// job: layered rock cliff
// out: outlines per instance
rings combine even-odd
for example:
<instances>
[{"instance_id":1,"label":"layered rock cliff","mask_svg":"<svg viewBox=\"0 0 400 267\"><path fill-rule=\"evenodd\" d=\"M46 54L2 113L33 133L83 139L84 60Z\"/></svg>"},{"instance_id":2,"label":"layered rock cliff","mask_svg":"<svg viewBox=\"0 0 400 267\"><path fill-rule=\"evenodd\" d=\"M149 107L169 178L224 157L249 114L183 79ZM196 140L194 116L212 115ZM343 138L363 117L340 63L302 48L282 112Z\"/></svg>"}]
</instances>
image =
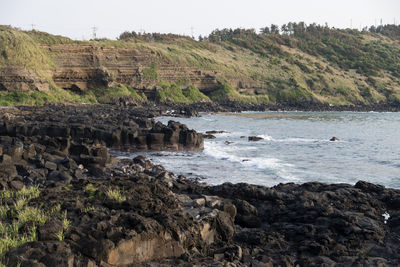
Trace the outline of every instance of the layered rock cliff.
<instances>
[{"instance_id":1,"label":"layered rock cliff","mask_svg":"<svg viewBox=\"0 0 400 267\"><path fill-rule=\"evenodd\" d=\"M175 82L185 80L202 90L207 91L219 88L221 84L215 76L217 72L209 71L205 71L198 68L179 64L164 59L161 54L143 47L107 47L96 45L69 44L67 45L59 44L61 45L41 45L40 47L48 51L50 56L54 61L57 67L52 74L52 78L57 86L75 91L85 91L90 88L105 87L111 86L114 83L119 83L131 86L149 94L158 81L164 81ZM153 76L145 71L154 71Z\"/></svg>"}]
</instances>

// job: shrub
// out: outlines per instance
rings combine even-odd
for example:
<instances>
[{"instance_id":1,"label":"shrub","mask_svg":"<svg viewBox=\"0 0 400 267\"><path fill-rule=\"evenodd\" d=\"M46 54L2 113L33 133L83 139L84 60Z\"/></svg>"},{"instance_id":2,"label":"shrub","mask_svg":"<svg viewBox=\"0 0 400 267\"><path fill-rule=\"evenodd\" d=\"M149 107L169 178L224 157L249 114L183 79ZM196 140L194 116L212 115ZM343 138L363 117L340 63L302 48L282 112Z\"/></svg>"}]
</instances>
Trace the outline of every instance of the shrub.
<instances>
[{"instance_id":1,"label":"shrub","mask_svg":"<svg viewBox=\"0 0 400 267\"><path fill-rule=\"evenodd\" d=\"M210 98L205 95L201 92L200 92L198 88L192 85L188 86L190 87L185 88L182 92L183 94L187 99L190 103L201 102L209 102L210 100Z\"/></svg>"},{"instance_id":2,"label":"shrub","mask_svg":"<svg viewBox=\"0 0 400 267\"><path fill-rule=\"evenodd\" d=\"M190 102L189 101L185 96L183 93L181 88L175 83L162 82L158 85L162 88L159 88L156 92L156 101L161 102L186 103Z\"/></svg>"},{"instance_id":3,"label":"shrub","mask_svg":"<svg viewBox=\"0 0 400 267\"><path fill-rule=\"evenodd\" d=\"M106 195L109 199L117 201L119 203L120 203L126 200L126 198L118 187L114 188L108 188L107 192L106 190Z\"/></svg>"},{"instance_id":4,"label":"shrub","mask_svg":"<svg viewBox=\"0 0 400 267\"><path fill-rule=\"evenodd\" d=\"M211 93L210 98L215 101L219 101L228 99L231 100L239 100L240 98L240 94L235 90L228 85L224 85L223 87Z\"/></svg>"}]
</instances>

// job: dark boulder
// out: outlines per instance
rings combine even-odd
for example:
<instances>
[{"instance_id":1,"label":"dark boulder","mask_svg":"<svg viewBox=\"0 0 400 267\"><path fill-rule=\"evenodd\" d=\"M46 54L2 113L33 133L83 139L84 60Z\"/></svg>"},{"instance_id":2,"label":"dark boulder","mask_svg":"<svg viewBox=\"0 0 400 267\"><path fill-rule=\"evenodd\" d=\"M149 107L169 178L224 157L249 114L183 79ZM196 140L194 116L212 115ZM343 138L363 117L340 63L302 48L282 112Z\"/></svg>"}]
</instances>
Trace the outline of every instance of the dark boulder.
<instances>
[{"instance_id":1,"label":"dark boulder","mask_svg":"<svg viewBox=\"0 0 400 267\"><path fill-rule=\"evenodd\" d=\"M249 136L248 139L248 141L258 141L264 139L262 137L254 136Z\"/></svg>"}]
</instances>

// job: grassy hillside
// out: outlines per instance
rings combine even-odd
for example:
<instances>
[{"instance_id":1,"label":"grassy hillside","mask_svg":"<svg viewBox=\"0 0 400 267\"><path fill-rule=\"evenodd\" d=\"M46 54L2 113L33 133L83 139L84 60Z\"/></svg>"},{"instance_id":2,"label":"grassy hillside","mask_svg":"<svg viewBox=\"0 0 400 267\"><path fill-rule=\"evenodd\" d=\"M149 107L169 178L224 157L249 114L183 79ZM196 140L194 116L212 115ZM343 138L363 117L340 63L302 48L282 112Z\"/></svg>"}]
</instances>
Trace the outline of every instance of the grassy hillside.
<instances>
[{"instance_id":1,"label":"grassy hillside","mask_svg":"<svg viewBox=\"0 0 400 267\"><path fill-rule=\"evenodd\" d=\"M21 31L6 27L0 27L0 66L24 66L44 76L45 70L57 68L51 57L41 48L39 44L90 44L105 47L124 47L153 52L158 57L154 66L143 70L143 77L158 84L154 100L161 102L182 102L189 103L214 100L218 101L228 99L260 103L282 103L286 104L309 103L323 103L335 105L400 103L400 26L388 25L361 31L336 29L313 24L307 26L302 23L290 23L280 28L275 25L263 28L259 34L253 30L237 29L216 30L199 42L188 37L162 34L139 34L127 32L121 34L118 41L98 40L83 42L73 41L68 38L35 31ZM0 105L17 103L32 104L53 101L79 101L92 103L107 102L109 98L129 95L141 101L146 100L132 88L122 85L117 85L111 88L94 88L81 95L58 88L53 83L50 92L34 93L23 91L24 97L14 97L8 92L0 92ZM157 71L159 65L168 63L214 72L221 86L205 94L186 81L174 83L163 81ZM241 82L250 83L255 86L241 86Z\"/></svg>"}]
</instances>

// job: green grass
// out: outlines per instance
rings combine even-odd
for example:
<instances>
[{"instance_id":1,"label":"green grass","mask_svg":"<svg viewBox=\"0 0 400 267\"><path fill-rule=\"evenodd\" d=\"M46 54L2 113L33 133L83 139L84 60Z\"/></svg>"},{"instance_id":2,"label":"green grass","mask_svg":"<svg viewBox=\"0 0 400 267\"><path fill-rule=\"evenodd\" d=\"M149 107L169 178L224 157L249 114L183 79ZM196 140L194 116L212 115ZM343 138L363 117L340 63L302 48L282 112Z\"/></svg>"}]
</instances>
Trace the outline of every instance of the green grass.
<instances>
[{"instance_id":1,"label":"green grass","mask_svg":"<svg viewBox=\"0 0 400 267\"><path fill-rule=\"evenodd\" d=\"M142 74L145 79L153 80L157 80L158 79L158 75L157 70L155 65L150 66L152 67L145 68L142 70Z\"/></svg>"},{"instance_id":2,"label":"green grass","mask_svg":"<svg viewBox=\"0 0 400 267\"><path fill-rule=\"evenodd\" d=\"M129 96L130 96L135 100L141 102L143 102L147 100L145 96L142 96L137 93L136 90L128 86L122 85L116 85L116 86L108 88L103 88L93 89L89 90L88 94L92 93L98 103L109 103L114 101L122 97Z\"/></svg>"},{"instance_id":3,"label":"green grass","mask_svg":"<svg viewBox=\"0 0 400 267\"><path fill-rule=\"evenodd\" d=\"M180 88L179 84L175 83L165 82L161 82L158 84L160 88L159 87L156 91L156 101L161 102L167 102L182 103L186 103L190 102L188 100L183 93L181 88Z\"/></svg>"},{"instance_id":4,"label":"green grass","mask_svg":"<svg viewBox=\"0 0 400 267\"><path fill-rule=\"evenodd\" d=\"M63 233L70 226L70 221L68 220L66 211L61 212L61 205L50 207L46 210L41 206L31 203L31 201L38 197L40 193L38 186L27 188L25 187L18 191L0 191L0 199L1 203L8 202L14 203L10 205L0 205L0 262L1 262L6 252L10 249L21 245L28 242L33 242L38 240L37 227L43 226L48 221L54 218L59 218L63 224Z\"/></svg>"},{"instance_id":5,"label":"green grass","mask_svg":"<svg viewBox=\"0 0 400 267\"><path fill-rule=\"evenodd\" d=\"M89 103L93 104L98 103L96 98L91 91L83 95L80 95L67 90L61 89L54 86L50 86L50 90L46 91L38 91L34 90L28 91L16 91L10 92L4 91L0 91L0 106L5 106L24 105L28 106L39 105L43 105L47 103Z\"/></svg>"},{"instance_id":6,"label":"green grass","mask_svg":"<svg viewBox=\"0 0 400 267\"><path fill-rule=\"evenodd\" d=\"M33 71L41 77L51 79L45 75L45 70L53 68L55 66L53 61L43 50L38 47L38 43L25 32L13 29L6 26L0 26L0 66L22 66Z\"/></svg>"},{"instance_id":7,"label":"green grass","mask_svg":"<svg viewBox=\"0 0 400 267\"><path fill-rule=\"evenodd\" d=\"M40 192L39 187L37 186L33 186L28 188L24 186L21 190L17 191L0 191L0 199L7 198L22 197L30 199L32 198L36 198L39 196Z\"/></svg>"},{"instance_id":8,"label":"green grass","mask_svg":"<svg viewBox=\"0 0 400 267\"><path fill-rule=\"evenodd\" d=\"M134 99L140 102L143 102L147 101L146 96L138 94L135 89L124 85L118 85L110 88L92 89L82 94L78 94L71 91L51 86L49 91L42 92L38 91L16 91L14 92L0 91L0 106L4 106L25 105L29 106L38 105L43 105L47 103L86 103L90 104L105 103L109 103L114 101L121 97L130 96Z\"/></svg>"},{"instance_id":9,"label":"green grass","mask_svg":"<svg viewBox=\"0 0 400 267\"><path fill-rule=\"evenodd\" d=\"M89 199L91 199L95 198L96 194L97 194L98 190L93 184L87 184L84 189L85 193L87 194Z\"/></svg>"},{"instance_id":10,"label":"green grass","mask_svg":"<svg viewBox=\"0 0 400 267\"><path fill-rule=\"evenodd\" d=\"M67 37L62 36L58 35L53 35L48 33L35 30L31 30L33 31L25 31L24 33L31 37L32 39L41 44L51 45L56 44L66 44L79 43L78 41L74 41Z\"/></svg>"},{"instance_id":11,"label":"green grass","mask_svg":"<svg viewBox=\"0 0 400 267\"><path fill-rule=\"evenodd\" d=\"M216 90L210 94L210 98L214 101L221 101L226 99L233 100L240 100L241 97L239 93L231 87L229 85L225 85L221 88Z\"/></svg>"},{"instance_id":12,"label":"green grass","mask_svg":"<svg viewBox=\"0 0 400 267\"><path fill-rule=\"evenodd\" d=\"M296 102L296 103L309 101L312 94L303 88L296 87L298 88L292 88L281 90L279 92L277 97L279 102L290 102L288 101Z\"/></svg>"},{"instance_id":13,"label":"green grass","mask_svg":"<svg viewBox=\"0 0 400 267\"><path fill-rule=\"evenodd\" d=\"M117 188L110 188L112 187L108 188L106 192L106 196L111 200L117 201L119 203L126 201L126 196L123 195L123 192L121 192L120 188L116 187Z\"/></svg>"},{"instance_id":14,"label":"green grass","mask_svg":"<svg viewBox=\"0 0 400 267\"><path fill-rule=\"evenodd\" d=\"M193 85L191 85L186 88L182 90L183 95L185 96L188 101L188 102L192 103L201 102L209 102L211 101L209 97L200 92L198 88Z\"/></svg>"},{"instance_id":15,"label":"green grass","mask_svg":"<svg viewBox=\"0 0 400 267\"><path fill-rule=\"evenodd\" d=\"M80 210L82 211L80 212L85 213L89 213L89 212L97 210L95 206L89 205L84 208Z\"/></svg>"}]
</instances>

